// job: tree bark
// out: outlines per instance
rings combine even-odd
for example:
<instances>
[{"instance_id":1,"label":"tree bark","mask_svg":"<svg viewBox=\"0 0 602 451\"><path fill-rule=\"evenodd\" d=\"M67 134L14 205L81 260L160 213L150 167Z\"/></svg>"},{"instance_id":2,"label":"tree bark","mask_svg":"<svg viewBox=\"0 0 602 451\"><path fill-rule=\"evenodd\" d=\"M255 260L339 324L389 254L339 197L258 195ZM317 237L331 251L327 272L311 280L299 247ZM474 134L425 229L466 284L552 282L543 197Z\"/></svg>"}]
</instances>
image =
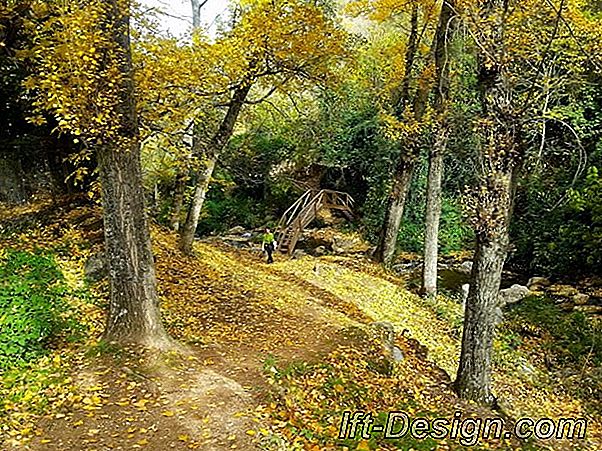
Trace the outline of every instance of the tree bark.
<instances>
[{"instance_id":1,"label":"tree bark","mask_svg":"<svg viewBox=\"0 0 602 451\"><path fill-rule=\"evenodd\" d=\"M180 225L180 219L184 201L184 196L186 188L186 176L182 170L178 170L178 172L176 176L173 200L173 205L171 210L170 221L170 227L175 231L179 231Z\"/></svg>"},{"instance_id":2,"label":"tree bark","mask_svg":"<svg viewBox=\"0 0 602 451\"><path fill-rule=\"evenodd\" d=\"M389 265L393 262L395 255L397 239L404 212L405 203L407 198L413 174L414 167L414 163L401 158L396 169L393 180L393 186L389 196L387 208L378 246L376 250L375 257L379 262Z\"/></svg>"},{"instance_id":3,"label":"tree bark","mask_svg":"<svg viewBox=\"0 0 602 451\"><path fill-rule=\"evenodd\" d=\"M395 256L397 238L404 212L405 204L413 175L414 163L412 156L412 146L411 143L408 147L408 155L400 155L393 177L392 187L388 197L387 206L378 244L374 257L378 261L388 266L392 263ZM411 28L405 58L405 73L393 103L394 112L398 117L402 116L409 101L409 91L413 68L418 46L418 8L416 4L412 10L411 21Z\"/></svg>"},{"instance_id":4,"label":"tree bark","mask_svg":"<svg viewBox=\"0 0 602 451\"><path fill-rule=\"evenodd\" d=\"M441 215L441 184L444 170L443 157L447 144L449 130L447 124L447 103L449 96L450 55L448 49L455 35L456 27L453 23L455 15L455 0L445 0L443 4L433 46L436 75L435 96L434 103L437 116L437 122L433 147L429 154L429 167L427 183L427 195L425 219L425 236L422 293L430 297L436 296L437 292L439 223Z\"/></svg>"},{"instance_id":5,"label":"tree bark","mask_svg":"<svg viewBox=\"0 0 602 451\"><path fill-rule=\"evenodd\" d=\"M108 259L110 282L110 307L104 339L121 343L134 343L157 347L169 347L171 342L164 329L161 321L149 230L145 211L140 162L140 147L134 97L129 29L129 4L123 9L124 2L112 0L107 5L107 23L113 25L114 39L121 54L117 63L122 76L119 87L120 137L119 141L100 146L98 150L98 165L102 190L102 197L106 254Z\"/></svg>"},{"instance_id":6,"label":"tree bark","mask_svg":"<svg viewBox=\"0 0 602 451\"><path fill-rule=\"evenodd\" d=\"M438 248L439 226L441 211L442 190L441 187L444 168L443 160L443 156L447 143L447 132L443 130L438 129L435 143L429 155L429 165L427 187L426 212L425 217L425 234L424 255L423 278L422 292L426 295L430 297L436 296L437 292L438 258Z\"/></svg>"},{"instance_id":7,"label":"tree bark","mask_svg":"<svg viewBox=\"0 0 602 451\"><path fill-rule=\"evenodd\" d=\"M518 120L514 116L512 93L506 74L505 61L504 31L508 5L507 0L489 0L482 5L480 27L484 30L483 35L489 38L480 45L489 47L486 52L479 46L478 84L482 109L481 125L480 164L479 184L476 190L476 210L474 216L476 236L476 248L465 314L461 356L455 385L460 397L484 404L492 404L495 400L491 388L491 352L495 331L494 313L497 305L503 266L507 255L510 219L512 213L516 176L525 151L520 141L521 132Z\"/></svg>"},{"instance_id":8,"label":"tree bark","mask_svg":"<svg viewBox=\"0 0 602 451\"><path fill-rule=\"evenodd\" d=\"M461 397L486 405L492 405L495 400L491 390L491 353L495 330L495 310L497 306L503 266L506 258L509 238L508 230L512 208L514 170L496 175L490 186L495 189L495 194L481 204L482 212L496 217L493 221L477 233L476 248L465 313L461 355L456 382L456 388Z\"/></svg>"},{"instance_id":9,"label":"tree bark","mask_svg":"<svg viewBox=\"0 0 602 451\"><path fill-rule=\"evenodd\" d=\"M237 120L251 87L251 83L244 83L235 90L227 112L217 132L213 137L205 153L206 161L206 166L200 174L195 187L195 193L188 214L186 221L182 229L180 237L180 249L186 254L191 254L194 237L201 211L209 186L212 175L219 156L231 137Z\"/></svg>"}]
</instances>

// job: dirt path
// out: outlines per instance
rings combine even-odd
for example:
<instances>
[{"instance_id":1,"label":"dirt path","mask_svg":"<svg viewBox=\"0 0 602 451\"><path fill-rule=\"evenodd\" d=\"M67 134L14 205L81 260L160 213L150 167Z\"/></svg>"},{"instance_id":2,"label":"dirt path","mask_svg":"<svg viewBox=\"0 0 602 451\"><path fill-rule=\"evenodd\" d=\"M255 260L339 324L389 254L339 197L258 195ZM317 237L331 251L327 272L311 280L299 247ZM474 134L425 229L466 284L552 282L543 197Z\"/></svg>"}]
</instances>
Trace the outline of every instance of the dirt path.
<instances>
[{"instance_id":1,"label":"dirt path","mask_svg":"<svg viewBox=\"0 0 602 451\"><path fill-rule=\"evenodd\" d=\"M150 352L106 351L100 357L83 359L81 365L73 367L72 374L81 400L68 410L43 417L38 424L38 435L21 450L47 451L143 449L161 451L171 449L243 450L266 449L262 445L272 433L264 420L264 407L269 400L270 386L264 370L265 362L277 360L281 366L293 361L316 361L345 340L344 328L358 321L370 321L357 308L302 280L264 264L259 257L249 253L229 251L199 244L196 258L183 258L177 250L174 236L156 229L154 239L160 293L165 310L164 315L170 334L186 346L188 355L154 355Z\"/></svg>"}]
</instances>

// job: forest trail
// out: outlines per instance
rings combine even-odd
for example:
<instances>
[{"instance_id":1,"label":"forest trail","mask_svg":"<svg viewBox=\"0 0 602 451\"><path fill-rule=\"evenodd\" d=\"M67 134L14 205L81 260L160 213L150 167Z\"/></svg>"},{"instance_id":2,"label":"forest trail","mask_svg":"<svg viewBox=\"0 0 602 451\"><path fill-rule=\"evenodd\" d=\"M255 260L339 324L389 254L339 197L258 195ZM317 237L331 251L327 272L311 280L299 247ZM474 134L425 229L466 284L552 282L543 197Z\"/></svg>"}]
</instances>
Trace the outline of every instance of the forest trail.
<instances>
[{"instance_id":1,"label":"forest trail","mask_svg":"<svg viewBox=\"0 0 602 451\"><path fill-rule=\"evenodd\" d=\"M294 261L281 257L274 265L266 265L263 255L222 245L195 243L195 257L183 257L177 248L176 235L161 227L153 226L153 243L164 321L171 335L186 347L183 353L160 354L132 349L117 349L97 341L104 324L104 307L107 297L106 281L93 287L95 302L77 306L90 326L90 336L85 346L75 344L53 357L68 377L45 391L52 393L42 415L16 415L6 449L53 450L192 449L221 450L233 449L316 450L341 449L335 445L340 412L348 406L368 402L375 411L395 410L402 403L408 412L436 412L450 417L455 409L481 416L494 414L459 401L449 386L459 348L457 320L460 305L441 299L433 306L407 290L404 281L361 257L305 257ZM22 231L2 240L1 246L29 249L40 247L55 249L65 277L74 287L82 285L84 260L97 249L98 212L90 207L79 207L69 212L50 210L64 218L60 221L41 208L41 213L23 212ZM585 411L577 401L533 387L498 371L495 390L503 394L513 417L520 413L536 416L582 415ZM382 351L374 347L369 325L374 321L390 321L400 333L395 340L405 357L394 374L377 369ZM600 442L596 422L589 428L594 450ZM487 443L498 449L516 448L516 442ZM303 426L323 434L319 436L301 434ZM367 442L355 442L350 448L369 449ZM554 444L555 449L571 449L569 445Z\"/></svg>"},{"instance_id":2,"label":"forest trail","mask_svg":"<svg viewBox=\"0 0 602 451\"><path fill-rule=\"evenodd\" d=\"M97 356L91 359L79 355L71 359L70 387L77 402L69 408L41 419L34 428L36 437L30 442L13 439L14 449L53 450L111 449L256 449L266 431L261 419L265 414L266 393L269 387L264 368L266 359L276 355L279 362L316 361L345 341L344 331L349 325L370 320L357 307L313 285L265 264L259 255L196 243L196 257L183 257L177 248L176 236L160 227L154 227L153 236L157 275L165 322L170 334L186 346L184 355L159 356L137 350L116 350L102 344L92 350ZM74 247L98 235L98 230L79 229L63 222L69 233L60 227L40 228L38 237L26 242L37 247L38 243L51 248L63 239L76 238L70 245ZM62 262L76 285L82 281L84 255L77 251L77 260ZM37 213L35 207L22 212L23 225L44 218L51 210L46 206ZM84 207L69 219L76 224L94 222L83 219L94 215ZM104 320L103 311L97 310L90 317L96 331L101 331ZM102 283L98 286L100 298L106 296L106 286ZM43 222L55 222L54 218L46 217ZM94 251L87 248L83 253L88 256Z\"/></svg>"}]
</instances>

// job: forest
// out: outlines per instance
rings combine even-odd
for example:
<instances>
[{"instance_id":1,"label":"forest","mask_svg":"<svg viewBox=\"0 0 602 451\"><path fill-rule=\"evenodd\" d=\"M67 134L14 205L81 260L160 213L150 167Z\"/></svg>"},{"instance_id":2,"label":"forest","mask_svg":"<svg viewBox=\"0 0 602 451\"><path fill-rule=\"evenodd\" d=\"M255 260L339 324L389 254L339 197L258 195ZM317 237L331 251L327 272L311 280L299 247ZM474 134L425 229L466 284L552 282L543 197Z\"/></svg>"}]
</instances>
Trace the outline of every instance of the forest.
<instances>
[{"instance_id":1,"label":"forest","mask_svg":"<svg viewBox=\"0 0 602 451\"><path fill-rule=\"evenodd\" d=\"M178 2L115 0L3 0L0 4L0 248L0 450L200 449L205 450L436 450L443 449L600 450L602 440L602 0L182 0ZM186 5L188 17L174 17L174 4ZM164 26L175 18L181 29Z\"/></svg>"}]
</instances>

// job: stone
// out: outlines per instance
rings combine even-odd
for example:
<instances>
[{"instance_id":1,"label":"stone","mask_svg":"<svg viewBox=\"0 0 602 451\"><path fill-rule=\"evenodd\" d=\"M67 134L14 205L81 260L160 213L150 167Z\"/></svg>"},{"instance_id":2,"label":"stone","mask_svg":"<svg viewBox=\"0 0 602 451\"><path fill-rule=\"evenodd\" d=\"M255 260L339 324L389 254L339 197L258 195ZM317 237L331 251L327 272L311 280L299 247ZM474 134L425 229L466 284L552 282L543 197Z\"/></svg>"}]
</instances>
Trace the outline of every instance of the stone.
<instances>
[{"instance_id":1,"label":"stone","mask_svg":"<svg viewBox=\"0 0 602 451\"><path fill-rule=\"evenodd\" d=\"M532 291L537 290L544 287L549 287L551 284L550 280L545 277L541 277L535 276L537 277L531 277L527 283L527 287Z\"/></svg>"},{"instance_id":2,"label":"stone","mask_svg":"<svg viewBox=\"0 0 602 451\"><path fill-rule=\"evenodd\" d=\"M351 236L351 237L346 236L334 235L332 241L332 247L333 251L337 254L354 254L365 253L369 247L369 246L358 237Z\"/></svg>"},{"instance_id":3,"label":"stone","mask_svg":"<svg viewBox=\"0 0 602 451\"><path fill-rule=\"evenodd\" d=\"M575 287L568 285L558 284L556 285L552 285L549 289L555 296L571 298L580 293Z\"/></svg>"},{"instance_id":4,"label":"stone","mask_svg":"<svg viewBox=\"0 0 602 451\"><path fill-rule=\"evenodd\" d=\"M527 287L516 284L509 288L500 290L498 298L498 306L500 309L506 305L516 303L520 301L531 294L531 292ZM466 303L470 289L470 284L463 284L461 288L462 292L462 309L465 310ZM501 316L501 309L499 316Z\"/></svg>"},{"instance_id":5,"label":"stone","mask_svg":"<svg viewBox=\"0 0 602 451\"><path fill-rule=\"evenodd\" d=\"M572 299L575 305L580 306L586 305L589 301L590 300L590 296L586 294L582 293L578 293L572 297Z\"/></svg>"},{"instance_id":6,"label":"stone","mask_svg":"<svg viewBox=\"0 0 602 451\"><path fill-rule=\"evenodd\" d=\"M499 295L499 305L502 307L509 304L513 304L519 302L531 294L530 290L525 286L515 284L508 288L500 290Z\"/></svg>"},{"instance_id":7,"label":"stone","mask_svg":"<svg viewBox=\"0 0 602 451\"><path fill-rule=\"evenodd\" d=\"M499 306L495 308L494 315L494 321L495 325L498 325L502 323L504 318L503 312L501 308Z\"/></svg>"},{"instance_id":8,"label":"stone","mask_svg":"<svg viewBox=\"0 0 602 451\"><path fill-rule=\"evenodd\" d=\"M470 275L472 271L473 263L474 262L469 261L465 261L455 270L460 273Z\"/></svg>"},{"instance_id":9,"label":"stone","mask_svg":"<svg viewBox=\"0 0 602 451\"><path fill-rule=\"evenodd\" d=\"M306 252L300 249L296 249L293 253L292 255L292 259L298 259L303 257L307 255Z\"/></svg>"},{"instance_id":10,"label":"stone","mask_svg":"<svg viewBox=\"0 0 602 451\"><path fill-rule=\"evenodd\" d=\"M462 292L463 300L464 303L468 297L470 288L470 285L468 284L463 284L461 288Z\"/></svg>"},{"instance_id":11,"label":"stone","mask_svg":"<svg viewBox=\"0 0 602 451\"><path fill-rule=\"evenodd\" d=\"M245 228L241 226L236 226L232 228L226 232L230 235L241 235L246 232Z\"/></svg>"},{"instance_id":12,"label":"stone","mask_svg":"<svg viewBox=\"0 0 602 451\"><path fill-rule=\"evenodd\" d=\"M466 303L467 299L469 294L470 286L469 284L463 284L461 288L462 292L462 309L463 313L465 311Z\"/></svg>"},{"instance_id":13,"label":"stone","mask_svg":"<svg viewBox=\"0 0 602 451\"><path fill-rule=\"evenodd\" d=\"M227 236L221 237L221 241L230 246L237 248L242 249L250 247L250 238L245 238L240 236L234 235L229 235Z\"/></svg>"},{"instance_id":14,"label":"stone","mask_svg":"<svg viewBox=\"0 0 602 451\"><path fill-rule=\"evenodd\" d=\"M391 350L391 357L392 357L394 361L399 362L403 361L404 357L403 353L402 352L397 346L393 346L393 347Z\"/></svg>"},{"instance_id":15,"label":"stone","mask_svg":"<svg viewBox=\"0 0 602 451\"><path fill-rule=\"evenodd\" d=\"M402 361L404 357L403 353L400 348L395 345L395 328L391 323L387 322L376 322L371 324L372 328L374 329L376 334L381 340L388 355L393 361L398 362Z\"/></svg>"},{"instance_id":16,"label":"stone","mask_svg":"<svg viewBox=\"0 0 602 451\"><path fill-rule=\"evenodd\" d=\"M414 272L417 268L421 266L421 262L405 262L403 263L399 263L392 266L392 270L398 274L401 275L405 275Z\"/></svg>"},{"instance_id":17,"label":"stone","mask_svg":"<svg viewBox=\"0 0 602 451\"><path fill-rule=\"evenodd\" d=\"M328 252L325 246L319 246L313 250L313 255L317 257L327 255Z\"/></svg>"},{"instance_id":18,"label":"stone","mask_svg":"<svg viewBox=\"0 0 602 451\"><path fill-rule=\"evenodd\" d=\"M105 257L104 252L97 252L96 254L91 254L84 264L84 273L86 280L92 283L95 283L107 277L109 272L108 263Z\"/></svg>"},{"instance_id":19,"label":"stone","mask_svg":"<svg viewBox=\"0 0 602 451\"><path fill-rule=\"evenodd\" d=\"M518 361L517 362L517 368L524 377L531 378L535 377L537 375L537 371L536 369L527 359L523 357L519 357Z\"/></svg>"}]
</instances>

